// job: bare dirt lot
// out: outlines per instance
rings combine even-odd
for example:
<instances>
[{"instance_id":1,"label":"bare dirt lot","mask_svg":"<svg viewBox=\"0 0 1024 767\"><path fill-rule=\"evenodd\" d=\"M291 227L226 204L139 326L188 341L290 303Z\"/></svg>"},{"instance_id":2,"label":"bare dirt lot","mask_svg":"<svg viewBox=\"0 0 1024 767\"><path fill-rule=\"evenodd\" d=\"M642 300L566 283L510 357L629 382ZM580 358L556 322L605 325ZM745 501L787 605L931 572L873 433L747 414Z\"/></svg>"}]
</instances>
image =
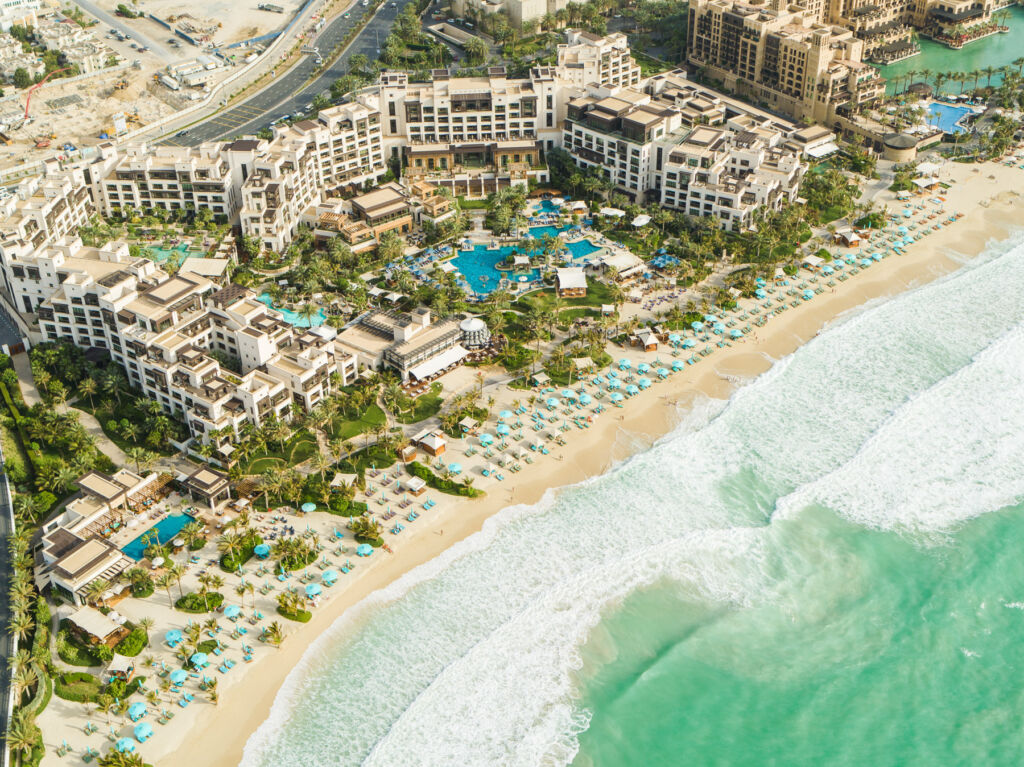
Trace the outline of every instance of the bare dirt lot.
<instances>
[{"instance_id":1,"label":"bare dirt lot","mask_svg":"<svg viewBox=\"0 0 1024 767\"><path fill-rule=\"evenodd\" d=\"M223 45L258 37L283 28L302 5L302 0L267 0L272 4L285 9L283 14L258 9L259 0L207 0L201 3L194 0L141 0L135 6L139 11L147 14L151 13L193 35L200 39L207 37L215 45ZM121 0L99 0L98 5L112 13ZM166 35L168 31L152 21L146 21L147 33L159 34L160 29Z\"/></svg>"}]
</instances>

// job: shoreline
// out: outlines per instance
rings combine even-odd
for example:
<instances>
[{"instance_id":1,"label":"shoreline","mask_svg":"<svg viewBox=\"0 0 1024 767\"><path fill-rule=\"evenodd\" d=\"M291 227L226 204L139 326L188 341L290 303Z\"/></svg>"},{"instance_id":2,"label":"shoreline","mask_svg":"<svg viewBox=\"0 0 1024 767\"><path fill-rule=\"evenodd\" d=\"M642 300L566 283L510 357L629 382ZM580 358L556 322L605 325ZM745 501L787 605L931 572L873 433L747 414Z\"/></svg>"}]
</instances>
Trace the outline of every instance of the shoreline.
<instances>
[{"instance_id":1,"label":"shoreline","mask_svg":"<svg viewBox=\"0 0 1024 767\"><path fill-rule=\"evenodd\" d=\"M445 495L437 510L425 513L400 538L388 539L396 554L374 556L343 583L344 590L317 608L309 624L287 624L287 640L280 648L262 653L254 664L260 670L237 678L223 677L219 705L201 704L179 712L174 727L161 728L142 752L157 767L175 764L238 765L251 735L267 720L281 687L314 642L367 597L378 592L482 529L485 521L510 505L535 505L547 491L572 485L607 471L612 465L646 448L675 429L697 397L723 399L816 336L822 329L874 301L889 298L952 273L981 255L993 241L1005 240L1016 225L1024 198L1012 190L1020 170L990 165L952 167L948 173L957 177L957 186L947 194L946 211L966 214L959 221L912 244L904 255L887 257L815 299L780 314L732 346L718 350L704 363L688 367L653 387L655 395L643 394L625 401L621 410L607 410L606 417L595 419L584 442L565 435L570 443L565 450L554 446L548 459L528 465L505 485L489 486L483 499L460 499ZM43 764L54 763L48 756L63 734L44 728L48 749ZM43 717L63 707L79 706L56 700Z\"/></svg>"}]
</instances>

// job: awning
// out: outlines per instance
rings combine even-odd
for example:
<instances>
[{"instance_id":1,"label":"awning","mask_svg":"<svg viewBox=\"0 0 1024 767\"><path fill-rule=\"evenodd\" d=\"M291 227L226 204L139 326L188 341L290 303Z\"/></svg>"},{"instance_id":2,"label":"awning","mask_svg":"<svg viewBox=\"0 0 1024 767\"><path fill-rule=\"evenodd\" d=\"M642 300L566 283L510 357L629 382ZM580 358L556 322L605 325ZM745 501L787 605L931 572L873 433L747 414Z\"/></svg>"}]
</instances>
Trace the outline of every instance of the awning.
<instances>
[{"instance_id":1,"label":"awning","mask_svg":"<svg viewBox=\"0 0 1024 767\"><path fill-rule=\"evenodd\" d=\"M938 172L942 167L941 163L929 162L922 162L915 169L916 173L923 176L931 176Z\"/></svg>"},{"instance_id":2,"label":"awning","mask_svg":"<svg viewBox=\"0 0 1024 767\"><path fill-rule=\"evenodd\" d=\"M448 261L439 264L439 267L443 272L448 273L455 272L456 268L454 264Z\"/></svg>"},{"instance_id":3,"label":"awning","mask_svg":"<svg viewBox=\"0 0 1024 767\"><path fill-rule=\"evenodd\" d=\"M834 142L827 142L827 143L806 149L805 153L809 156L815 159L820 159L839 151L839 146Z\"/></svg>"},{"instance_id":4,"label":"awning","mask_svg":"<svg viewBox=\"0 0 1024 767\"><path fill-rule=\"evenodd\" d=\"M824 263L824 259L818 256L814 255L808 255L804 257L803 262L804 263L812 267L816 267L820 266Z\"/></svg>"},{"instance_id":5,"label":"awning","mask_svg":"<svg viewBox=\"0 0 1024 767\"><path fill-rule=\"evenodd\" d=\"M935 177L929 177L916 179L913 182L914 185L920 188L926 188L935 185L939 183L939 179Z\"/></svg>"},{"instance_id":6,"label":"awning","mask_svg":"<svg viewBox=\"0 0 1024 767\"><path fill-rule=\"evenodd\" d=\"M461 345L457 344L433 358L417 365L408 370L410 375L418 380L423 380L432 376L448 366L459 363L464 357L468 355L468 351Z\"/></svg>"},{"instance_id":7,"label":"awning","mask_svg":"<svg viewBox=\"0 0 1024 767\"><path fill-rule=\"evenodd\" d=\"M634 218L632 222L632 226L639 228L646 225L651 222L651 217L645 214L641 214Z\"/></svg>"},{"instance_id":8,"label":"awning","mask_svg":"<svg viewBox=\"0 0 1024 767\"><path fill-rule=\"evenodd\" d=\"M625 211L615 208L609 207L602 207L599 212L602 216L615 217L617 218L625 216Z\"/></svg>"}]
</instances>

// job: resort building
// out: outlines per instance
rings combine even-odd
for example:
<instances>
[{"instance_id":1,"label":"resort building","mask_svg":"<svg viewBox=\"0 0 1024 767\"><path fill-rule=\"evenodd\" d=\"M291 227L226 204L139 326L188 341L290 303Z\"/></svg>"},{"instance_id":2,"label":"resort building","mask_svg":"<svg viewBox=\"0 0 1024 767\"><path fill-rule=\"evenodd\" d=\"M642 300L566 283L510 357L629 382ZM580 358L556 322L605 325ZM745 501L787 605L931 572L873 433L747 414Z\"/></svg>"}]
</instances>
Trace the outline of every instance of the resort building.
<instances>
[{"instance_id":1,"label":"resort building","mask_svg":"<svg viewBox=\"0 0 1024 767\"><path fill-rule=\"evenodd\" d=\"M362 316L358 323L339 332L337 344L357 358L359 366L376 370L390 368L396 371L404 381L412 379L423 381L458 364L469 353L462 344L463 331L458 320L452 319L433 324L429 309L422 307L410 313L375 311Z\"/></svg>"},{"instance_id":2,"label":"resort building","mask_svg":"<svg viewBox=\"0 0 1024 767\"><path fill-rule=\"evenodd\" d=\"M579 0L454 0L451 6L451 12L454 16L461 17L477 18L486 14L503 13L508 16L510 23L517 28L521 28L524 23L539 21L542 17L549 13L553 14L560 10L564 9L572 2L579 2Z\"/></svg>"},{"instance_id":3,"label":"resort building","mask_svg":"<svg viewBox=\"0 0 1024 767\"><path fill-rule=\"evenodd\" d=\"M587 291L587 285L585 273L583 267L567 267L556 269L556 278L557 292L560 297L582 297L586 295Z\"/></svg>"},{"instance_id":4,"label":"resort building","mask_svg":"<svg viewBox=\"0 0 1024 767\"><path fill-rule=\"evenodd\" d=\"M565 31L567 42L557 46L557 73L561 82L581 89L591 85L602 85L610 87L638 87L642 78L641 69L632 57L627 38L622 32L600 36L581 30L569 29Z\"/></svg>"}]
</instances>

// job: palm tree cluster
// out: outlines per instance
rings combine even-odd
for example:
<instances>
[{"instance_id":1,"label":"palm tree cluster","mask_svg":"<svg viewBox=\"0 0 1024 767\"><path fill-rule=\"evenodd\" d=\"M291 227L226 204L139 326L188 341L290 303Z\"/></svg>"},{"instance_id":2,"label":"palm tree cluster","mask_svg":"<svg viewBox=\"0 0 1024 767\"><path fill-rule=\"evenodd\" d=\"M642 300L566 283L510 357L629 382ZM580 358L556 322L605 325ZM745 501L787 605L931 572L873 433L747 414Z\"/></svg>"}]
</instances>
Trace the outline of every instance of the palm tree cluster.
<instances>
[{"instance_id":1,"label":"palm tree cluster","mask_svg":"<svg viewBox=\"0 0 1024 767\"><path fill-rule=\"evenodd\" d=\"M305 599L303 595L293 590L285 590L277 595L277 601L280 612L287 616L291 615L296 616L305 611Z\"/></svg>"},{"instance_id":2,"label":"palm tree cluster","mask_svg":"<svg viewBox=\"0 0 1024 767\"><path fill-rule=\"evenodd\" d=\"M307 565L315 556L319 549L319 539L314 537L294 537L283 538L275 542L272 548L272 556L278 561L281 571L290 571Z\"/></svg>"}]
</instances>

